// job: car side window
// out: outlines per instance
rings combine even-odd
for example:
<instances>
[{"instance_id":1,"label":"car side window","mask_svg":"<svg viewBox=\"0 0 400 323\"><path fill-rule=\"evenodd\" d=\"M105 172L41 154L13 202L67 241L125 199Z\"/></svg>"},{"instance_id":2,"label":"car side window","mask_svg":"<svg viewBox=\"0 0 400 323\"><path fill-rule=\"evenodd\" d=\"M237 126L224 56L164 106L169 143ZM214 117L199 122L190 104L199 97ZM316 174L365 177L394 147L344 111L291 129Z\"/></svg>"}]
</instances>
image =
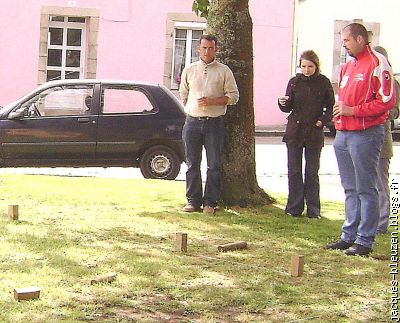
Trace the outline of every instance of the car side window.
<instances>
[{"instance_id":1,"label":"car side window","mask_svg":"<svg viewBox=\"0 0 400 323\"><path fill-rule=\"evenodd\" d=\"M143 92L139 90L134 88L118 87L103 87L102 96L102 105L104 114L119 113L148 113L154 111L154 107L147 97Z\"/></svg>"},{"instance_id":2,"label":"car side window","mask_svg":"<svg viewBox=\"0 0 400 323\"><path fill-rule=\"evenodd\" d=\"M59 86L47 89L45 91L41 92L25 103L21 107L24 111L24 117L27 118L33 117L62 116L83 115L90 114L90 110L92 105L93 89L92 85L73 85L69 86Z\"/></svg>"}]
</instances>

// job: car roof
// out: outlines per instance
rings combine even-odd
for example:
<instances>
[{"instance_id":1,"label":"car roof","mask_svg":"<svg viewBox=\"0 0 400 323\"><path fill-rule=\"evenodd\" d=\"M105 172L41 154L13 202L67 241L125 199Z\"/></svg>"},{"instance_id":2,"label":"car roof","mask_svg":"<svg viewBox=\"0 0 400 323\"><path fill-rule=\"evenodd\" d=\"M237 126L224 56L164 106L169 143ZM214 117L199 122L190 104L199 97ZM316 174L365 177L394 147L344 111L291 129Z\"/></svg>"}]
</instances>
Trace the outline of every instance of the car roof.
<instances>
[{"instance_id":1,"label":"car roof","mask_svg":"<svg viewBox=\"0 0 400 323\"><path fill-rule=\"evenodd\" d=\"M59 80L49 81L42 84L38 87L47 87L60 85L65 84L100 84L98 83L105 84L117 84L132 85L136 85L155 86L157 87L162 86L156 83L151 83L143 81L135 80L127 80L107 79L69 79L65 80Z\"/></svg>"}]
</instances>

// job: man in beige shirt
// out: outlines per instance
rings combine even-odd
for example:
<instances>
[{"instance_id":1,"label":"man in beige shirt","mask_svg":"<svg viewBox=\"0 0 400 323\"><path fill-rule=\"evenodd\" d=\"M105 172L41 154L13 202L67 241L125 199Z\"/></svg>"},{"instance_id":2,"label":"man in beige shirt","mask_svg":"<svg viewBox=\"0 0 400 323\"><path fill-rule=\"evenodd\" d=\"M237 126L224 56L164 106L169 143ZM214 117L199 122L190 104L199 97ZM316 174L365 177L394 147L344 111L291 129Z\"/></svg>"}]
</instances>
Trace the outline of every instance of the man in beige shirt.
<instances>
[{"instance_id":1,"label":"man in beige shirt","mask_svg":"<svg viewBox=\"0 0 400 323\"><path fill-rule=\"evenodd\" d=\"M215 60L217 49L217 40L215 36L209 35L203 35L200 40L199 49L200 59L186 67L182 73L179 91L187 116L183 131L183 139L185 147L187 168L186 177L186 191L187 203L183 210L185 212L197 212L203 205L203 213L214 214L220 192L221 155L224 142L225 130L222 116L226 113L227 105L235 105L240 97L233 74L229 67ZM201 173L200 169L203 145L205 147L207 159L207 177L203 194Z\"/></svg>"}]
</instances>

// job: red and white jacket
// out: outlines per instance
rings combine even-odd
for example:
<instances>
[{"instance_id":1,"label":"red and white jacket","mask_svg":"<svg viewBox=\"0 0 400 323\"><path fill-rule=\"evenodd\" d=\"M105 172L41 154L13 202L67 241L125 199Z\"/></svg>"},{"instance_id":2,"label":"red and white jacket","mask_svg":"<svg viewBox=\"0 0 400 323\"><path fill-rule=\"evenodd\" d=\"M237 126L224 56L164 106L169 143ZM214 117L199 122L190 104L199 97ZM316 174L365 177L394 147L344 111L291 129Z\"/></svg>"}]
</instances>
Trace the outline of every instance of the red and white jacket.
<instances>
[{"instance_id":1,"label":"red and white jacket","mask_svg":"<svg viewBox=\"0 0 400 323\"><path fill-rule=\"evenodd\" d=\"M396 97L394 82L391 68L385 57L379 53L373 50L368 44L364 50L353 59L344 65L340 73L339 78L338 100L343 102L346 105L354 108L354 116L342 116L334 119L336 130L355 131L363 130L386 122L389 110L395 105Z\"/></svg>"}]
</instances>

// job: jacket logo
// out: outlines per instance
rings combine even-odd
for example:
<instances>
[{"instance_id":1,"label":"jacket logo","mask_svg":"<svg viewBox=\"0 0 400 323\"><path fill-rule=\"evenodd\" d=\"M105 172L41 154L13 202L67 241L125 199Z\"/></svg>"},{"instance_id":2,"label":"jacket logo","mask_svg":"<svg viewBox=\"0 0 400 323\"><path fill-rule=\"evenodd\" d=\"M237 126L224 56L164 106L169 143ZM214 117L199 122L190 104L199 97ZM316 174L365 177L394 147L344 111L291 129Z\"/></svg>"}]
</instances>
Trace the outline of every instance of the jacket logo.
<instances>
[{"instance_id":1,"label":"jacket logo","mask_svg":"<svg viewBox=\"0 0 400 323\"><path fill-rule=\"evenodd\" d=\"M354 76L354 81L363 81L364 79L364 75L361 73L357 74Z\"/></svg>"},{"instance_id":2,"label":"jacket logo","mask_svg":"<svg viewBox=\"0 0 400 323\"><path fill-rule=\"evenodd\" d=\"M350 76L347 75L343 76L343 77L340 83L340 88L344 88L348 82L349 77Z\"/></svg>"},{"instance_id":3,"label":"jacket logo","mask_svg":"<svg viewBox=\"0 0 400 323\"><path fill-rule=\"evenodd\" d=\"M391 75L389 71L386 70L382 72L382 91L385 97L386 96L390 96L392 92L392 86L393 88L392 82Z\"/></svg>"}]
</instances>

